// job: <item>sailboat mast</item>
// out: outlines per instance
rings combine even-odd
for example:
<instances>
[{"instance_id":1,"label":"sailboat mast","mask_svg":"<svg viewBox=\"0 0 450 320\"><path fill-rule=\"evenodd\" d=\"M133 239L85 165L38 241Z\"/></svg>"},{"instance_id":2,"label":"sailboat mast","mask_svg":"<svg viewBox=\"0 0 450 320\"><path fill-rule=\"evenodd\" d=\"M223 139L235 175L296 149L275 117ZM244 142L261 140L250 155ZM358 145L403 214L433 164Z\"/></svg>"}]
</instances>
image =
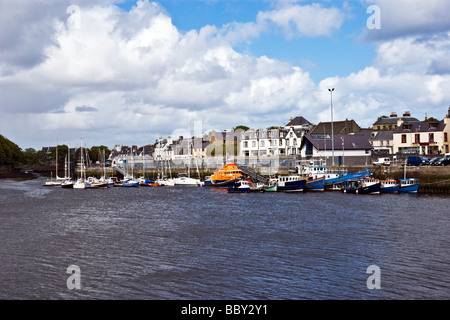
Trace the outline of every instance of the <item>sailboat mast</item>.
<instances>
[{"instance_id":1,"label":"sailboat mast","mask_svg":"<svg viewBox=\"0 0 450 320\"><path fill-rule=\"evenodd\" d=\"M56 151L56 180L58 180L58 140L57 138Z\"/></svg>"}]
</instances>

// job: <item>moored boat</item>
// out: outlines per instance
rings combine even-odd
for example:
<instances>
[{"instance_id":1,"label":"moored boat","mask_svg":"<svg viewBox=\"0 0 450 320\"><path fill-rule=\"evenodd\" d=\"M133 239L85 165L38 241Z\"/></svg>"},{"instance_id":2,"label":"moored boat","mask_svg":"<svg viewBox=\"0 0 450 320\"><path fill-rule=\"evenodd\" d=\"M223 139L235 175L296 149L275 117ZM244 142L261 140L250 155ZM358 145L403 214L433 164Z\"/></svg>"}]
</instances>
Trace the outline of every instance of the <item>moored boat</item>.
<instances>
[{"instance_id":1,"label":"moored boat","mask_svg":"<svg viewBox=\"0 0 450 320\"><path fill-rule=\"evenodd\" d=\"M278 190L278 183L277 179L270 179L267 186L265 186L264 190L267 192L277 192Z\"/></svg>"},{"instance_id":2,"label":"moored boat","mask_svg":"<svg viewBox=\"0 0 450 320\"><path fill-rule=\"evenodd\" d=\"M250 192L251 186L249 182L245 180L241 180L237 182L236 183L236 184L227 188L229 194L230 193L248 193Z\"/></svg>"},{"instance_id":3,"label":"moored boat","mask_svg":"<svg viewBox=\"0 0 450 320\"><path fill-rule=\"evenodd\" d=\"M288 176L279 176L277 180L278 185L277 190L277 191L284 192L303 192L306 186L306 179L301 177L302 176L294 175L290 175Z\"/></svg>"},{"instance_id":4,"label":"moored boat","mask_svg":"<svg viewBox=\"0 0 450 320\"><path fill-rule=\"evenodd\" d=\"M67 179L65 180L61 183L61 187L63 188L70 189L68 188L73 188L74 184L73 180L71 179Z\"/></svg>"},{"instance_id":5,"label":"moored boat","mask_svg":"<svg viewBox=\"0 0 450 320\"><path fill-rule=\"evenodd\" d=\"M325 178L323 177L316 179L308 179L306 182L306 190L311 191L324 191L325 189Z\"/></svg>"},{"instance_id":6,"label":"moored boat","mask_svg":"<svg viewBox=\"0 0 450 320\"><path fill-rule=\"evenodd\" d=\"M203 186L207 187L225 187L234 186L239 180L243 178L243 174L241 170L237 168L237 163L230 163L232 164L227 164L218 170L211 176L205 179Z\"/></svg>"},{"instance_id":7,"label":"moored boat","mask_svg":"<svg viewBox=\"0 0 450 320\"><path fill-rule=\"evenodd\" d=\"M396 180L392 179L389 179L385 180L381 180L381 182L380 191L383 193L397 193L399 190L399 186Z\"/></svg>"},{"instance_id":8,"label":"moored boat","mask_svg":"<svg viewBox=\"0 0 450 320\"><path fill-rule=\"evenodd\" d=\"M344 181L343 184L342 192L346 193L361 194L380 194L381 187L381 183L379 179L369 178L362 178L358 179L353 179Z\"/></svg>"},{"instance_id":9,"label":"moored boat","mask_svg":"<svg viewBox=\"0 0 450 320\"><path fill-rule=\"evenodd\" d=\"M418 193L418 191L420 183L414 178L410 178L406 179L400 179L399 192L402 193Z\"/></svg>"},{"instance_id":10,"label":"moored boat","mask_svg":"<svg viewBox=\"0 0 450 320\"><path fill-rule=\"evenodd\" d=\"M106 189L109 187L108 182L104 181L99 181L97 178L93 177L88 177L86 181L87 188L91 188L94 189L94 188L101 189Z\"/></svg>"},{"instance_id":11,"label":"moored boat","mask_svg":"<svg viewBox=\"0 0 450 320\"><path fill-rule=\"evenodd\" d=\"M199 179L195 179L190 177L189 174L183 173L179 173L176 178L173 179L174 185L177 186L197 186L201 183Z\"/></svg>"}]
</instances>

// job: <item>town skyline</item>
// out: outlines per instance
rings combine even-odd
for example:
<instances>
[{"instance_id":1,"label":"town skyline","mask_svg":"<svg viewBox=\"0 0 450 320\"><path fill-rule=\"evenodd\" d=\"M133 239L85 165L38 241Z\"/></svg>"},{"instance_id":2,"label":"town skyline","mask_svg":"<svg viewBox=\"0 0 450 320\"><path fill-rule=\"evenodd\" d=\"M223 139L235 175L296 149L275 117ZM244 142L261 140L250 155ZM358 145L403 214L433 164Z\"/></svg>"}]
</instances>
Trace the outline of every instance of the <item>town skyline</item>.
<instances>
[{"instance_id":1,"label":"town skyline","mask_svg":"<svg viewBox=\"0 0 450 320\"><path fill-rule=\"evenodd\" d=\"M261 128L284 124L299 114L314 123L331 121L330 107L331 101L335 122L353 118L361 127L370 127L377 117L408 111L420 120L429 117L442 119L450 102L450 65L447 58L450 52L450 23L445 14L450 8L448 1L432 0L424 7L421 1L354 0L345 2L278 0L250 1L165 0L155 1L94 0L31 2L11 2L0 0L2 6L0 30L0 134L24 148L39 148L57 143L79 145L81 137L87 145L146 145L177 130L182 131L201 121L203 133L212 130L229 130L238 125Z\"/></svg>"}]
</instances>

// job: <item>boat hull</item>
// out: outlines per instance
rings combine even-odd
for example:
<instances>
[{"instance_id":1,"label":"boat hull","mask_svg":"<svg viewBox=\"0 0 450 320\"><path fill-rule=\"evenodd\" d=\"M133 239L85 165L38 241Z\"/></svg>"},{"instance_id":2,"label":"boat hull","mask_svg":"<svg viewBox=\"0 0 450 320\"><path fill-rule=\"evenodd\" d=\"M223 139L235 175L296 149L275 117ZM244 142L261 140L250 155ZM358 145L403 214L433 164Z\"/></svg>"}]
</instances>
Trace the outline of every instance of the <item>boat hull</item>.
<instances>
[{"instance_id":1,"label":"boat hull","mask_svg":"<svg viewBox=\"0 0 450 320\"><path fill-rule=\"evenodd\" d=\"M384 188L382 185L380 189L381 193L398 193L399 191L399 186L397 185L395 186L385 186Z\"/></svg>"},{"instance_id":2,"label":"boat hull","mask_svg":"<svg viewBox=\"0 0 450 320\"><path fill-rule=\"evenodd\" d=\"M310 180L306 182L306 189L309 191L324 191L325 189L325 185L324 183L325 179L323 178L319 178L321 179Z\"/></svg>"},{"instance_id":3,"label":"boat hull","mask_svg":"<svg viewBox=\"0 0 450 320\"><path fill-rule=\"evenodd\" d=\"M381 183L377 183L369 186L354 188L346 188L344 187L343 191L344 193L359 194L380 194L381 190Z\"/></svg>"},{"instance_id":4,"label":"boat hull","mask_svg":"<svg viewBox=\"0 0 450 320\"><path fill-rule=\"evenodd\" d=\"M250 187L229 187L227 188L228 192L229 193L249 193L250 191Z\"/></svg>"},{"instance_id":5,"label":"boat hull","mask_svg":"<svg viewBox=\"0 0 450 320\"><path fill-rule=\"evenodd\" d=\"M236 184L240 179L234 179L230 180L208 180L204 182L203 186L206 187L219 187L226 188L235 186Z\"/></svg>"},{"instance_id":6,"label":"boat hull","mask_svg":"<svg viewBox=\"0 0 450 320\"><path fill-rule=\"evenodd\" d=\"M303 192L306 186L306 180L297 180L293 181L279 182L278 185L277 191L282 192Z\"/></svg>"},{"instance_id":7,"label":"boat hull","mask_svg":"<svg viewBox=\"0 0 450 320\"><path fill-rule=\"evenodd\" d=\"M416 185L400 187L399 188L398 192L401 193L418 193L419 185L419 184Z\"/></svg>"}]
</instances>

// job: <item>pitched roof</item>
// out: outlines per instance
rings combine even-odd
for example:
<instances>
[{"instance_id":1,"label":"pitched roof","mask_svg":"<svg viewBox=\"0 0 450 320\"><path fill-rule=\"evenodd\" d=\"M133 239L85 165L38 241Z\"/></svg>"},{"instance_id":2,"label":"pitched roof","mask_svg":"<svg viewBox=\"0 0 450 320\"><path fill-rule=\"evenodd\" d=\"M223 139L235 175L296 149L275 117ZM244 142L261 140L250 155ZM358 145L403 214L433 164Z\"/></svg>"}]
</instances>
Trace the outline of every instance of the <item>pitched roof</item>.
<instances>
[{"instance_id":1,"label":"pitched roof","mask_svg":"<svg viewBox=\"0 0 450 320\"><path fill-rule=\"evenodd\" d=\"M292 117L287 125L286 123L286 127L291 126L310 125L312 124L302 116L298 116L292 119Z\"/></svg>"},{"instance_id":2,"label":"pitched roof","mask_svg":"<svg viewBox=\"0 0 450 320\"><path fill-rule=\"evenodd\" d=\"M344 150L369 150L373 148L366 135L360 135L357 134L353 135L334 135L334 146L335 150L342 150L342 143L344 143ZM331 139L314 139L310 134L306 134L302 143L302 147L305 142L305 139L312 143L314 147L318 150L332 150L332 144Z\"/></svg>"},{"instance_id":3,"label":"pitched roof","mask_svg":"<svg viewBox=\"0 0 450 320\"><path fill-rule=\"evenodd\" d=\"M445 125L444 120L437 122L424 121L420 121L408 123L403 123L401 126L397 127L394 133L398 133L419 132L434 132L443 131L445 127Z\"/></svg>"},{"instance_id":4,"label":"pitched roof","mask_svg":"<svg viewBox=\"0 0 450 320\"><path fill-rule=\"evenodd\" d=\"M333 133L334 135L339 134L344 134L360 132L361 128L353 119L351 120L346 119L345 121L334 121L333 124ZM314 134L331 134L331 122L320 122L319 124L312 129L311 133Z\"/></svg>"},{"instance_id":5,"label":"pitched roof","mask_svg":"<svg viewBox=\"0 0 450 320\"><path fill-rule=\"evenodd\" d=\"M381 118L376 121L373 125L395 124L397 124L400 119L404 122L414 122L419 121L419 120L413 117L407 116L403 117L397 117Z\"/></svg>"}]
</instances>

